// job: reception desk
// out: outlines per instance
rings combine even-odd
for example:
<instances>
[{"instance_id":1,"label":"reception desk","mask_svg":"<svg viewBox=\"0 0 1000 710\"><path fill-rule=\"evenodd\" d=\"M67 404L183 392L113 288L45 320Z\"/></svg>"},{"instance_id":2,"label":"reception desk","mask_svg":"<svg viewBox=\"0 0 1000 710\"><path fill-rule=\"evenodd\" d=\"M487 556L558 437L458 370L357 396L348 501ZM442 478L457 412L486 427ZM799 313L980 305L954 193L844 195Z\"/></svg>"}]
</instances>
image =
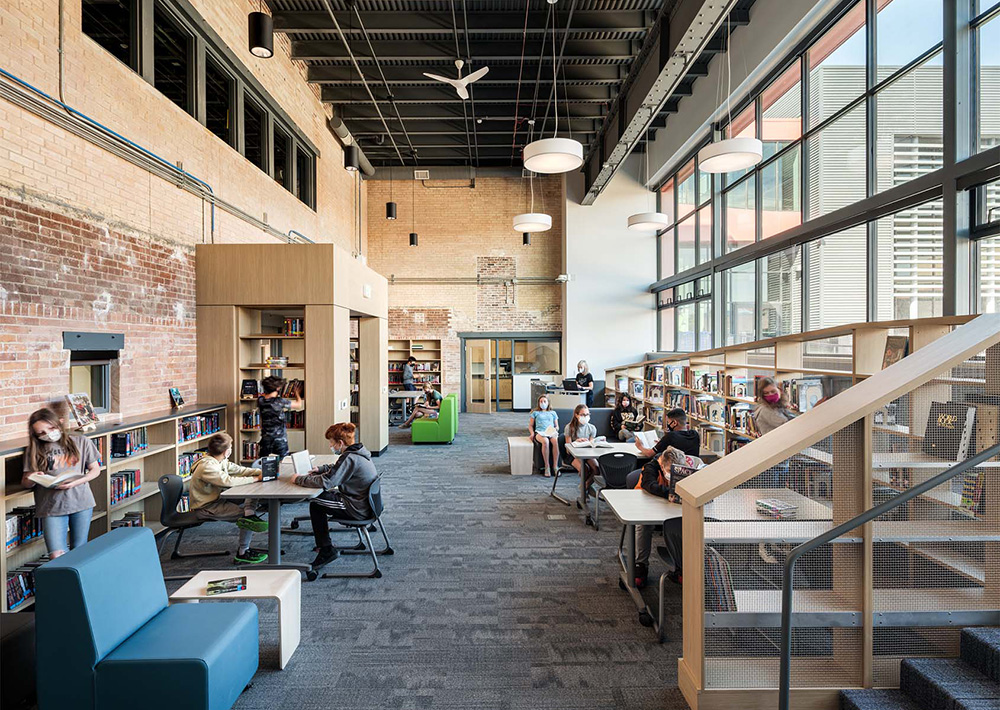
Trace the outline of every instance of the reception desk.
<instances>
[{"instance_id":1,"label":"reception desk","mask_svg":"<svg viewBox=\"0 0 1000 710\"><path fill-rule=\"evenodd\" d=\"M569 391L561 390L549 391L547 394L549 400L550 408L555 409L573 409L580 404L586 404L586 392L582 391Z\"/></svg>"}]
</instances>

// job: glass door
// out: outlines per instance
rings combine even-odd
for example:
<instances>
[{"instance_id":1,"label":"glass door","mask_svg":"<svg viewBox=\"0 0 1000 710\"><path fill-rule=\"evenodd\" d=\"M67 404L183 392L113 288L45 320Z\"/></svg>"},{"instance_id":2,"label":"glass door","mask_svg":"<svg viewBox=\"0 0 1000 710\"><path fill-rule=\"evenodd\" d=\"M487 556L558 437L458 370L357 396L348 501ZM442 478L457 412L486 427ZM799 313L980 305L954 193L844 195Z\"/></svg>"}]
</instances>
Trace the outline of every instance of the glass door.
<instances>
[{"instance_id":1,"label":"glass door","mask_svg":"<svg viewBox=\"0 0 1000 710\"><path fill-rule=\"evenodd\" d=\"M492 400L491 394L493 389L491 378L492 365L491 350L492 340L467 340L465 344L466 370L466 411L472 413L490 413Z\"/></svg>"},{"instance_id":2,"label":"glass door","mask_svg":"<svg viewBox=\"0 0 1000 710\"><path fill-rule=\"evenodd\" d=\"M509 411L513 409L513 340L507 339L497 339L492 341L491 346L495 375L494 387L495 395L494 403L496 411Z\"/></svg>"}]
</instances>

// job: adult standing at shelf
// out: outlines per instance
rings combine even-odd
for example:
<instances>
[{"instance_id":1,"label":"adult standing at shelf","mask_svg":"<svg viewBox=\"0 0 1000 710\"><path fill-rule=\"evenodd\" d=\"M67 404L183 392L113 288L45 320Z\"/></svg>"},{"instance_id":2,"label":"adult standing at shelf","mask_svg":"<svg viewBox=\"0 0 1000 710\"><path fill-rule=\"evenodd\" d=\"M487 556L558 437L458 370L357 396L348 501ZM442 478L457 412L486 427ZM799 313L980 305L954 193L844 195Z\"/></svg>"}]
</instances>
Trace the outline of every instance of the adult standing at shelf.
<instances>
[{"instance_id":1,"label":"adult standing at shelf","mask_svg":"<svg viewBox=\"0 0 1000 710\"><path fill-rule=\"evenodd\" d=\"M590 372L588 363L584 360L579 360L577 368L578 372L575 378L579 389L586 392L586 403L587 407L593 406L593 402L594 378Z\"/></svg>"},{"instance_id":2,"label":"adult standing at shelf","mask_svg":"<svg viewBox=\"0 0 1000 710\"><path fill-rule=\"evenodd\" d=\"M29 439L24 459L23 486L27 489L34 489L35 517L41 519L44 538L49 555L53 559L87 543L95 501L89 482L99 475L101 465L99 453L94 443L85 436L68 434L58 415L52 409L44 408L36 411L29 417L28 428ZM60 476L68 474L75 477L52 487L46 487L32 479L33 474Z\"/></svg>"},{"instance_id":3,"label":"adult standing at shelf","mask_svg":"<svg viewBox=\"0 0 1000 710\"><path fill-rule=\"evenodd\" d=\"M789 408L786 394L777 382L772 377L765 377L758 382L756 394L756 403L751 415L761 437L794 419L794 415ZM762 487L780 488L787 486L789 478L789 464L787 460L758 475L756 483Z\"/></svg>"},{"instance_id":4,"label":"adult standing at shelf","mask_svg":"<svg viewBox=\"0 0 1000 710\"><path fill-rule=\"evenodd\" d=\"M417 391L414 382L414 366L416 363L416 358L411 355L403 366L402 375L402 383L405 391Z\"/></svg>"},{"instance_id":5,"label":"adult standing at shelf","mask_svg":"<svg viewBox=\"0 0 1000 710\"><path fill-rule=\"evenodd\" d=\"M287 382L283 377L270 376L263 379L261 383L262 395L258 397L258 406L261 436L257 457L264 457L274 453L283 459L288 453L288 443L285 416L285 411L301 411L305 407L297 389L292 389L292 401L280 395L285 390Z\"/></svg>"}]
</instances>

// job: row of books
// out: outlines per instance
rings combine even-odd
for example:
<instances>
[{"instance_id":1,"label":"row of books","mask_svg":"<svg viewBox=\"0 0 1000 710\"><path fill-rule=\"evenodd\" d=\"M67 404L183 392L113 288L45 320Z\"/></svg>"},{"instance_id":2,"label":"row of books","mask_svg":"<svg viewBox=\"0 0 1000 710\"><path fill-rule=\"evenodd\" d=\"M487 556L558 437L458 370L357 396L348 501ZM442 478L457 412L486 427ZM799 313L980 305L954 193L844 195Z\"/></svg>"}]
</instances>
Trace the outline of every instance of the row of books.
<instances>
[{"instance_id":1,"label":"row of books","mask_svg":"<svg viewBox=\"0 0 1000 710\"><path fill-rule=\"evenodd\" d=\"M6 594L7 610L13 611L32 600L35 594L34 579L34 570L48 560L47 556L38 560L20 567L15 570L8 572L6 582Z\"/></svg>"},{"instance_id":2,"label":"row of books","mask_svg":"<svg viewBox=\"0 0 1000 710\"><path fill-rule=\"evenodd\" d=\"M197 415L183 418L178 421L178 440L182 442L194 439L221 431L221 418L219 412L214 412L203 415Z\"/></svg>"},{"instance_id":3,"label":"row of books","mask_svg":"<svg viewBox=\"0 0 1000 710\"><path fill-rule=\"evenodd\" d=\"M259 442L246 440L242 442L242 448L241 459L244 461L252 461L258 459Z\"/></svg>"},{"instance_id":4,"label":"row of books","mask_svg":"<svg viewBox=\"0 0 1000 710\"><path fill-rule=\"evenodd\" d=\"M751 438L755 438L759 436L760 432L752 415L752 411L749 405L743 405L731 406L727 413L727 423L729 427L744 433Z\"/></svg>"},{"instance_id":5,"label":"row of books","mask_svg":"<svg viewBox=\"0 0 1000 710\"><path fill-rule=\"evenodd\" d=\"M650 385L646 390L645 401L652 404L663 404L664 400L664 387L657 385Z\"/></svg>"},{"instance_id":6,"label":"row of books","mask_svg":"<svg viewBox=\"0 0 1000 710\"><path fill-rule=\"evenodd\" d=\"M736 612L737 608L729 562L714 548L710 546L706 548L705 565L705 612Z\"/></svg>"},{"instance_id":7,"label":"row of books","mask_svg":"<svg viewBox=\"0 0 1000 710\"><path fill-rule=\"evenodd\" d=\"M259 429L261 424L259 410L253 409L254 410L246 411L241 413L241 429Z\"/></svg>"},{"instance_id":8,"label":"row of books","mask_svg":"<svg viewBox=\"0 0 1000 710\"><path fill-rule=\"evenodd\" d=\"M98 456L99 464L103 466L107 459L106 442L106 438L102 436L91 439L95 445L98 451Z\"/></svg>"},{"instance_id":9,"label":"row of books","mask_svg":"<svg viewBox=\"0 0 1000 710\"><path fill-rule=\"evenodd\" d=\"M205 456L207 452L203 450L198 450L193 452L186 452L178 454L178 475L185 480L189 478L194 467L198 460Z\"/></svg>"},{"instance_id":10,"label":"row of books","mask_svg":"<svg viewBox=\"0 0 1000 710\"><path fill-rule=\"evenodd\" d=\"M145 517L143 511L129 511L121 518L112 522L110 527L113 529L124 527L144 527Z\"/></svg>"},{"instance_id":11,"label":"row of books","mask_svg":"<svg viewBox=\"0 0 1000 710\"><path fill-rule=\"evenodd\" d=\"M129 497L138 493L141 488L141 471L137 470L125 470L111 474L110 479L110 485L111 505L114 505Z\"/></svg>"},{"instance_id":12,"label":"row of books","mask_svg":"<svg viewBox=\"0 0 1000 710\"><path fill-rule=\"evenodd\" d=\"M115 433L111 435L111 454L112 458L123 458L134 455L148 448L149 445L147 431L144 427L121 433Z\"/></svg>"},{"instance_id":13,"label":"row of books","mask_svg":"<svg viewBox=\"0 0 1000 710\"><path fill-rule=\"evenodd\" d=\"M284 411L284 417L286 428L300 429L305 427L305 411Z\"/></svg>"},{"instance_id":14,"label":"row of books","mask_svg":"<svg viewBox=\"0 0 1000 710\"><path fill-rule=\"evenodd\" d=\"M42 536L41 520L35 517L35 505L14 508L5 515L5 532L6 550L9 551L33 541Z\"/></svg>"},{"instance_id":15,"label":"row of books","mask_svg":"<svg viewBox=\"0 0 1000 710\"><path fill-rule=\"evenodd\" d=\"M283 334L287 336L304 336L304 319L300 317L286 317L284 320Z\"/></svg>"},{"instance_id":16,"label":"row of books","mask_svg":"<svg viewBox=\"0 0 1000 710\"><path fill-rule=\"evenodd\" d=\"M413 371L435 371L438 369L437 364L438 361L421 361L413 364ZM388 372L402 372L405 362L403 361L390 361L388 367Z\"/></svg>"},{"instance_id":17,"label":"row of books","mask_svg":"<svg viewBox=\"0 0 1000 710\"><path fill-rule=\"evenodd\" d=\"M440 375L423 375L415 374L413 380L415 384L421 384L428 383L436 385L440 385ZM402 377L390 373L389 378L389 385L402 385Z\"/></svg>"},{"instance_id":18,"label":"row of books","mask_svg":"<svg viewBox=\"0 0 1000 710\"><path fill-rule=\"evenodd\" d=\"M287 381L279 391L279 396L286 398L294 398L297 393L300 398L305 398L305 384L304 380L298 379L293 379ZM260 381L256 379L243 379L241 385L240 400L256 400L262 392Z\"/></svg>"}]
</instances>

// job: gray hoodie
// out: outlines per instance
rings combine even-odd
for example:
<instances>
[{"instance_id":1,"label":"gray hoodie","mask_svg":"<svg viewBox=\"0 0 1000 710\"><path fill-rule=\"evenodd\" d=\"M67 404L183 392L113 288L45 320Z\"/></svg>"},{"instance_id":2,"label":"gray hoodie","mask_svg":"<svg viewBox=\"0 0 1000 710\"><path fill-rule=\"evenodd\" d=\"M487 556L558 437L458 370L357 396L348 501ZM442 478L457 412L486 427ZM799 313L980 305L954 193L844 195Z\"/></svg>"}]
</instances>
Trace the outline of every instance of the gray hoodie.
<instances>
[{"instance_id":1,"label":"gray hoodie","mask_svg":"<svg viewBox=\"0 0 1000 710\"><path fill-rule=\"evenodd\" d=\"M340 497L349 513L358 520L374 517L367 500L370 486L380 477L371 459L371 454L361 443L356 443L346 448L336 463L332 465L324 465L317 468L317 472L300 479L299 484L308 487L325 489L320 498L331 499L338 496L334 488L339 488Z\"/></svg>"}]
</instances>

